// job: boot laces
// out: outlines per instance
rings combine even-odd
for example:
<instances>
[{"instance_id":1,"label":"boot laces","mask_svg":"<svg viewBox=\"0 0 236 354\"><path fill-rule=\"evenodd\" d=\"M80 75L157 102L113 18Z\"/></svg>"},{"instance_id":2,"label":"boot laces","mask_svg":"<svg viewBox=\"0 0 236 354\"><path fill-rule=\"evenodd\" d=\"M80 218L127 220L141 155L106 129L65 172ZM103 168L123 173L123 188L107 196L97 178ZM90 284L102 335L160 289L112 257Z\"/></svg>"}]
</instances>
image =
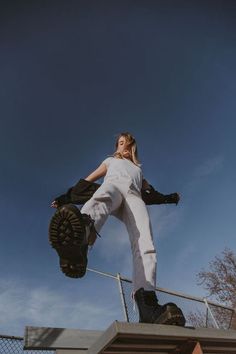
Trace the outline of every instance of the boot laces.
<instances>
[{"instance_id":1,"label":"boot laces","mask_svg":"<svg viewBox=\"0 0 236 354\"><path fill-rule=\"evenodd\" d=\"M82 214L83 218L84 221L86 225L90 227L91 229L93 228L97 236L101 238L101 236L97 231L94 225L94 221L95 222L91 217L91 216L86 214Z\"/></svg>"}]
</instances>

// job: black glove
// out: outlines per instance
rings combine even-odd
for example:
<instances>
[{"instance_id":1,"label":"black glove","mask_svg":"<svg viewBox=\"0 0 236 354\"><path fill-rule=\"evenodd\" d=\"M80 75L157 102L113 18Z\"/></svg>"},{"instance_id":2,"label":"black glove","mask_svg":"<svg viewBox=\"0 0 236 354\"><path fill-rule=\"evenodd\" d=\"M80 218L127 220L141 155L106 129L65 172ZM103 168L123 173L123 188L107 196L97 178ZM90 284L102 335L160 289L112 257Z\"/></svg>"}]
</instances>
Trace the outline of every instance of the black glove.
<instances>
[{"instance_id":1,"label":"black glove","mask_svg":"<svg viewBox=\"0 0 236 354\"><path fill-rule=\"evenodd\" d=\"M141 191L142 199L143 199L146 205L161 204L170 204L172 203L177 205L180 199L179 195L178 193L174 193L166 195L163 194L157 191L156 191L151 184L149 188L144 190L143 188Z\"/></svg>"}]
</instances>

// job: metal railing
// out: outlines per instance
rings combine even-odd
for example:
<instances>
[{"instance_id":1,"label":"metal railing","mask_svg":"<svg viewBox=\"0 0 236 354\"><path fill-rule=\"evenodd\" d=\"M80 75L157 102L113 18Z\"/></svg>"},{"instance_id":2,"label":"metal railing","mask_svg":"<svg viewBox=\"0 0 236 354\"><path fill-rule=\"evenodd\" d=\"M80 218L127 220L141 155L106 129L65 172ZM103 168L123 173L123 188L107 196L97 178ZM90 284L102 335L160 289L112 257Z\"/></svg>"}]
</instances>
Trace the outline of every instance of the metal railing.
<instances>
[{"instance_id":1,"label":"metal railing","mask_svg":"<svg viewBox=\"0 0 236 354\"><path fill-rule=\"evenodd\" d=\"M169 302L174 302L181 308L185 316L187 326L229 329L231 326L232 319L234 314L234 309L230 307L216 303L200 297L193 296L163 288L157 287L156 291L159 303L162 304ZM98 274L105 277L109 277L115 280L118 284L124 316L125 321L130 322L138 322L138 312L135 306L134 300L132 298L132 280L123 277L119 274L115 275L88 268L88 271Z\"/></svg>"}]
</instances>

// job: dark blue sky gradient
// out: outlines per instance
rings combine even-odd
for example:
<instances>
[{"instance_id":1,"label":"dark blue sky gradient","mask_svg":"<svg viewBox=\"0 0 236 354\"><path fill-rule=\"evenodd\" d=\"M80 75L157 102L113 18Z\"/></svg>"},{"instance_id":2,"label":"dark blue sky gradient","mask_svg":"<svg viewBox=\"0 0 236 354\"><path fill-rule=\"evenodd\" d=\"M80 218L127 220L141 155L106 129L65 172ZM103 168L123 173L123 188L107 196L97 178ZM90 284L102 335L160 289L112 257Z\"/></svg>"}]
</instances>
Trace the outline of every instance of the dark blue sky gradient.
<instances>
[{"instance_id":1,"label":"dark blue sky gradient","mask_svg":"<svg viewBox=\"0 0 236 354\"><path fill-rule=\"evenodd\" d=\"M145 1L10 1L2 2L0 10L0 109L1 121L0 138L1 178L0 191L1 231L0 270L2 278L20 282L33 291L37 287L51 287L68 295L71 286L90 300L92 283L101 291L99 279L85 279L73 284L59 272L55 253L48 244L48 224L53 212L49 207L51 200L90 172L113 151L115 135L122 131L130 131L136 136L145 177L162 193L177 191L183 196L179 207L150 207L158 252L158 282L160 286L196 294L200 289L196 287L195 274L226 247L235 248L235 148L236 36L236 1ZM121 271L130 276L130 268L123 265L123 253L104 255L110 231L115 228L127 237L124 227L114 220L102 231L103 237L92 251L89 266L114 273ZM29 318L15 319L16 327L3 323L0 332L18 333ZM64 325L57 319L43 325Z\"/></svg>"}]
</instances>

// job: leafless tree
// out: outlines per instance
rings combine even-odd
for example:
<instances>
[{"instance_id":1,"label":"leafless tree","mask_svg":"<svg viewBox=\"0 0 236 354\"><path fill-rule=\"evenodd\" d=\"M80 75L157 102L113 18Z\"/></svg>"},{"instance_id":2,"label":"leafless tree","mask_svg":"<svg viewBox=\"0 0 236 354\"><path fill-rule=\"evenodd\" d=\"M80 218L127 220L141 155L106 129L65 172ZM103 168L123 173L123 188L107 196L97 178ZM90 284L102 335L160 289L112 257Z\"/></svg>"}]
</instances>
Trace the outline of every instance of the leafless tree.
<instances>
[{"instance_id":1,"label":"leafless tree","mask_svg":"<svg viewBox=\"0 0 236 354\"><path fill-rule=\"evenodd\" d=\"M208 293L208 297L219 302L235 309L236 309L236 256L232 250L226 248L221 254L220 256L216 256L213 261L209 262L209 270L202 269L197 275L198 285L202 285L207 292ZM211 309L216 319L220 326L224 328L228 328L230 321L232 313L230 311L224 310L221 308L216 308L212 307ZM199 313L190 313L189 318L191 322L195 325L201 326L205 326L204 321L205 314ZM236 329L236 315L234 314L231 324L231 328Z\"/></svg>"},{"instance_id":2,"label":"leafless tree","mask_svg":"<svg viewBox=\"0 0 236 354\"><path fill-rule=\"evenodd\" d=\"M194 311L190 311L187 315L187 322L195 327L207 327L206 314L203 312L199 310Z\"/></svg>"},{"instance_id":3,"label":"leafless tree","mask_svg":"<svg viewBox=\"0 0 236 354\"><path fill-rule=\"evenodd\" d=\"M209 270L201 270L197 275L199 285L203 285L205 289L208 293L210 297L213 297L217 300L227 305L232 306L236 306L236 256L232 250L226 248L222 253L221 256L216 256L214 260L209 263Z\"/></svg>"}]
</instances>

